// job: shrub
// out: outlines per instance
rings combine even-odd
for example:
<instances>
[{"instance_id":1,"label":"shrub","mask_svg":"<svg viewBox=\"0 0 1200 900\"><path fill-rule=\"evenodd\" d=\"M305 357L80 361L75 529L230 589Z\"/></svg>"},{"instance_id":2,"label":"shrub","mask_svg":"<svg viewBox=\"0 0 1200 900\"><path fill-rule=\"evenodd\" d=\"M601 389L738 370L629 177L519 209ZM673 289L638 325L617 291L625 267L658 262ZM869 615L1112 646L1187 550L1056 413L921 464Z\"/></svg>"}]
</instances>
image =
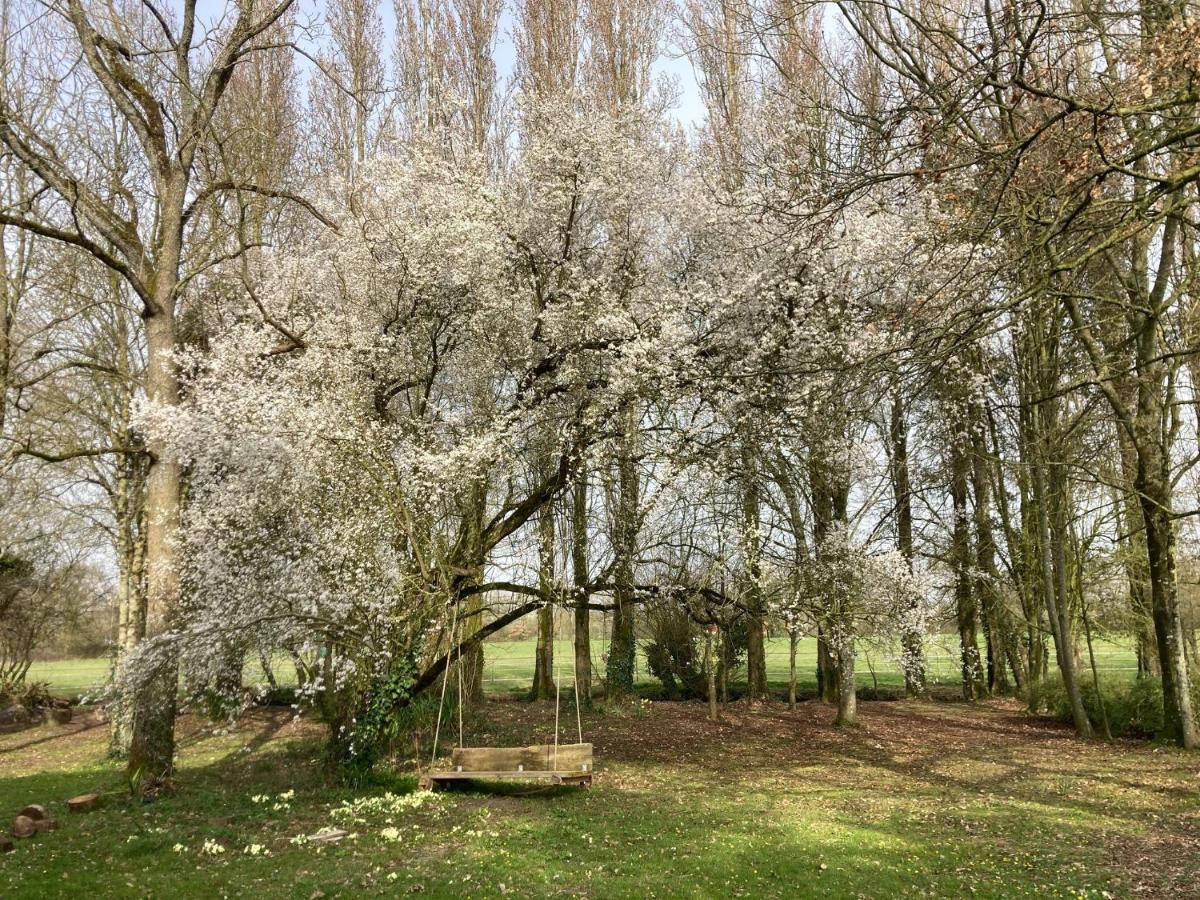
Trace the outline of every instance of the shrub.
<instances>
[{"instance_id":1,"label":"shrub","mask_svg":"<svg viewBox=\"0 0 1200 900\"><path fill-rule=\"evenodd\" d=\"M700 629L683 610L677 607L663 606L648 610L646 618L650 634L650 640L645 649L648 669L662 684L665 696L668 700L706 698L707 690Z\"/></svg>"},{"instance_id":2,"label":"shrub","mask_svg":"<svg viewBox=\"0 0 1200 900\"><path fill-rule=\"evenodd\" d=\"M349 679L335 689L322 690L315 697L317 710L330 729L327 751L327 762L332 774L341 782L352 785L361 785L368 778L375 764L388 753L405 732L412 715L408 709L415 699L411 692L414 676L414 667L411 659L395 659L390 669L378 676L365 673Z\"/></svg>"},{"instance_id":3,"label":"shrub","mask_svg":"<svg viewBox=\"0 0 1200 900\"><path fill-rule=\"evenodd\" d=\"M47 682L41 681L32 682L16 681L0 682L0 706L19 705L30 711L40 708L52 706L54 701Z\"/></svg>"},{"instance_id":4,"label":"shrub","mask_svg":"<svg viewBox=\"0 0 1200 900\"><path fill-rule=\"evenodd\" d=\"M1151 677L1141 677L1131 680L1101 680L1099 697L1093 680L1089 676L1081 681L1081 694L1085 709L1094 726L1099 726L1102 718L1099 700L1102 697L1113 737L1153 737L1163 729L1164 713L1161 680ZM1031 709L1047 712L1060 720L1069 722L1073 720L1069 700L1060 676L1056 674L1035 686L1028 698ZM1193 684L1193 704L1200 702L1200 685Z\"/></svg>"}]
</instances>

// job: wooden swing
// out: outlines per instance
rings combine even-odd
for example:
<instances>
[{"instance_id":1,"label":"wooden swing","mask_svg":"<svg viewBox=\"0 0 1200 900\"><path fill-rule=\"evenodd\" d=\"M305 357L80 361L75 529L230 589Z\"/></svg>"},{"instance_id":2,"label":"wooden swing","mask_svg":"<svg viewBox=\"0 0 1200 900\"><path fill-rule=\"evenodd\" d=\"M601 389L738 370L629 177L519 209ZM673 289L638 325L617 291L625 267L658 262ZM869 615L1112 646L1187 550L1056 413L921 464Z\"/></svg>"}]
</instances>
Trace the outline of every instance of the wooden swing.
<instances>
[{"instance_id":1,"label":"wooden swing","mask_svg":"<svg viewBox=\"0 0 1200 900\"><path fill-rule=\"evenodd\" d=\"M561 691L557 660L555 664L555 724L554 743L519 747L463 747L461 644L460 640L455 662L458 691L458 744L452 751L450 769L434 770L450 667L449 662L445 667L430 768L420 779L422 789L435 790L445 783L477 780L490 781L518 781L591 787L593 774L593 745L583 742L578 686L575 680L578 744L558 744ZM455 605L450 632L452 643L457 623L457 605Z\"/></svg>"}]
</instances>

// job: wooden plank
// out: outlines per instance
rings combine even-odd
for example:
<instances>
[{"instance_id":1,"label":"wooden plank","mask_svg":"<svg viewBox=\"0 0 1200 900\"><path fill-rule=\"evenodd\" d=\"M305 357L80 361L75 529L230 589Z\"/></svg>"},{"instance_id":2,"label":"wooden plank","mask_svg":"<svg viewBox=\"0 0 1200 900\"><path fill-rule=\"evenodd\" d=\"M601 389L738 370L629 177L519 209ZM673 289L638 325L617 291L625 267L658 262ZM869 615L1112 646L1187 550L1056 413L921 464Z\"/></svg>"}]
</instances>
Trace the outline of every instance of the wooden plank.
<instances>
[{"instance_id":1,"label":"wooden plank","mask_svg":"<svg viewBox=\"0 0 1200 900\"><path fill-rule=\"evenodd\" d=\"M580 744L559 744L557 750L553 744L535 745L524 747L486 748L455 748L452 753L452 765L455 770L478 772L508 772L525 770L550 771L591 771L593 767L593 748L590 743Z\"/></svg>"}]
</instances>

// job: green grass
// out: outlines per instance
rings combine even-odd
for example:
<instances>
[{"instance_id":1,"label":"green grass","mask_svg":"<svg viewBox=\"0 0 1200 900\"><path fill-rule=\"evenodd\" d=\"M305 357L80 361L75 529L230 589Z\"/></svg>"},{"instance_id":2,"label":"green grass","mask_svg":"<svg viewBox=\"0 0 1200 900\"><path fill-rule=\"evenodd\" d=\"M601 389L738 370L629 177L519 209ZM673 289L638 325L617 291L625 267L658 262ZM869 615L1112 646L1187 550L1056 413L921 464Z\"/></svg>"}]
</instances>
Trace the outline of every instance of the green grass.
<instances>
[{"instance_id":1,"label":"green grass","mask_svg":"<svg viewBox=\"0 0 1200 900\"><path fill-rule=\"evenodd\" d=\"M1198 882L1195 755L1140 744L1084 745L1052 725L1020 716L1010 704L864 703L861 728L835 729L827 706L810 702L791 712L777 704L751 711L735 704L722 724L707 723L700 704L653 704L589 715L583 726L597 747L598 778L592 791L524 789L453 792L422 808L361 815L353 824L335 817L334 809L347 800L412 789L413 779L401 773L357 792L327 785L321 778L319 733L314 726L293 726L284 711L255 713L236 733L198 732L196 720L188 720L175 792L148 806L125 798L117 765L104 761L105 728L76 732L51 726L0 737L0 809L7 815L29 801L47 804L63 827L20 844L0 860L0 896L7 898L101 897L248 897L422 896L766 897L1070 897L1185 896ZM552 712L544 704L492 703L468 741L517 743L546 739ZM354 836L324 849L294 845L291 839L342 823ZM99 788L108 791L100 811L67 814L65 797ZM286 791L296 792L285 808L273 808ZM206 841L225 848L219 855L202 852ZM268 849L265 856L244 852L253 843Z\"/></svg>"},{"instance_id":2,"label":"green grass","mask_svg":"<svg viewBox=\"0 0 1200 900\"><path fill-rule=\"evenodd\" d=\"M31 666L26 679L31 682L40 681L48 682L52 690L57 693L73 696L85 694L96 689L104 684L109 674L111 663L107 656L94 658L79 658L43 661L35 661Z\"/></svg>"},{"instance_id":3,"label":"green grass","mask_svg":"<svg viewBox=\"0 0 1200 900\"><path fill-rule=\"evenodd\" d=\"M524 691L531 685L536 641L532 639L492 640L485 644L485 687L492 694ZM49 682L54 692L72 696L84 695L101 687L108 675L109 662L106 658L35 661L28 676L30 680ZM859 687L900 688L903 684L903 676L895 660L895 650L863 642L860 647L856 678ZM927 640L927 673L930 684L954 685L960 682L957 640L955 636L938 636ZM1119 679L1132 678L1136 671L1136 660L1131 646L1120 640L1096 640L1097 665L1102 678ZM768 640L767 653L768 678L776 691L782 692L786 687L788 676L788 643L785 637ZM809 638L800 642L797 655L798 680L802 690L815 690L816 640ZM559 678L565 690L571 689L573 676L573 648L570 640L557 640L555 649ZM602 678L607 641L592 640L593 670ZM283 685L295 681L290 662L282 657L275 662L276 677ZM647 671L644 656L639 654L636 673L639 683L652 687L658 683ZM250 660L245 673L250 681L259 682L262 678L258 661Z\"/></svg>"}]
</instances>

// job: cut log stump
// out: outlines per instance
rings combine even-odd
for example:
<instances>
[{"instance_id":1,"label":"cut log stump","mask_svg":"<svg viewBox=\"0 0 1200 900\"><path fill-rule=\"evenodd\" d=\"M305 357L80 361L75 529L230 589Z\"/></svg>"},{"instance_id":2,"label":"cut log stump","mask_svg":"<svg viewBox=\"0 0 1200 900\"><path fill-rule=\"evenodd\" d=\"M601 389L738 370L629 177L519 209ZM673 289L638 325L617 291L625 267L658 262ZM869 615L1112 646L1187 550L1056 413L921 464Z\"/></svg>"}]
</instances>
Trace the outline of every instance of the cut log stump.
<instances>
[{"instance_id":1,"label":"cut log stump","mask_svg":"<svg viewBox=\"0 0 1200 900\"><path fill-rule=\"evenodd\" d=\"M68 809L73 812L85 812L94 810L98 807L100 798L98 794L94 793L89 793L72 798L67 801Z\"/></svg>"},{"instance_id":2,"label":"cut log stump","mask_svg":"<svg viewBox=\"0 0 1200 900\"><path fill-rule=\"evenodd\" d=\"M20 811L18 815L25 816L36 821L48 818L48 814L45 808L38 804L30 804Z\"/></svg>"},{"instance_id":3,"label":"cut log stump","mask_svg":"<svg viewBox=\"0 0 1200 900\"><path fill-rule=\"evenodd\" d=\"M18 815L13 819L10 832L14 838L22 839L32 836L37 833L37 829L34 820L25 815Z\"/></svg>"},{"instance_id":4,"label":"cut log stump","mask_svg":"<svg viewBox=\"0 0 1200 900\"><path fill-rule=\"evenodd\" d=\"M10 852L15 850L15 845L12 839L5 835L0 835L0 853Z\"/></svg>"}]
</instances>

